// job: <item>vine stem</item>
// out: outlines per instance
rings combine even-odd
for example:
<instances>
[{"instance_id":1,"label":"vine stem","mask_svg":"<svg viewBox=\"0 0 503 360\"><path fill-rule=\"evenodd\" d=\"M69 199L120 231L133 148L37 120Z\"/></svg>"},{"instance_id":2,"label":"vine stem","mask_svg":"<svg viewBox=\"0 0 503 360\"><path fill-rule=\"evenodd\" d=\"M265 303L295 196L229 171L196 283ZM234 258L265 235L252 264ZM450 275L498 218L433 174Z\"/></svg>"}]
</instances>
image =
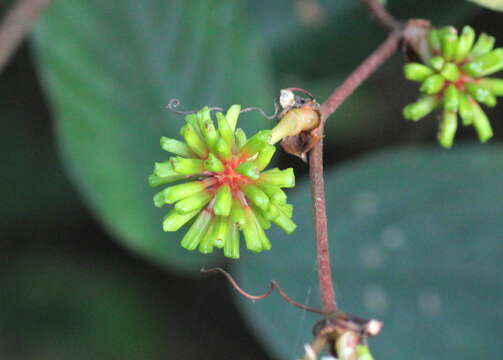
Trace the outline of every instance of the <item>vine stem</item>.
<instances>
[{"instance_id":1,"label":"vine stem","mask_svg":"<svg viewBox=\"0 0 503 360\"><path fill-rule=\"evenodd\" d=\"M309 167L314 218L319 284L320 282L320 294L324 313L331 313L337 311L337 306L331 271L326 208L323 171L323 127L326 120L358 86L374 72L397 50L401 37L401 31L394 30L382 44L348 76L344 82L333 92L321 106L322 121L320 127L319 132L321 139L309 154Z\"/></svg>"},{"instance_id":2,"label":"vine stem","mask_svg":"<svg viewBox=\"0 0 503 360\"><path fill-rule=\"evenodd\" d=\"M401 26L400 22L395 19L387 10L380 1L376 0L361 0L362 4L366 6L368 10L374 17L377 22L382 26L386 28L391 31L395 31L399 30Z\"/></svg>"},{"instance_id":3,"label":"vine stem","mask_svg":"<svg viewBox=\"0 0 503 360\"><path fill-rule=\"evenodd\" d=\"M0 25L0 72L1 72L21 43L24 38L31 30L38 17L46 8L49 4L51 0L17 0L13 6L8 11Z\"/></svg>"}]
</instances>

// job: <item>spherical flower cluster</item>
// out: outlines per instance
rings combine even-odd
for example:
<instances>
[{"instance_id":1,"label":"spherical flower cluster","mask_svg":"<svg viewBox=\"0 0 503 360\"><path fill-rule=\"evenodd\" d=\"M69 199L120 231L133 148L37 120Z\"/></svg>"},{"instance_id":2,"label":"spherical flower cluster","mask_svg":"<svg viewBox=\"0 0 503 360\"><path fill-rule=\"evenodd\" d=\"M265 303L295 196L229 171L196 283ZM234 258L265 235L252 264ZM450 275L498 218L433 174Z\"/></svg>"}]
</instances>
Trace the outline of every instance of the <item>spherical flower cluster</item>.
<instances>
[{"instance_id":1,"label":"spherical flower cluster","mask_svg":"<svg viewBox=\"0 0 503 360\"><path fill-rule=\"evenodd\" d=\"M161 137L161 148L176 155L164 162L156 163L153 173L149 178L149 184L153 187L183 180L191 181L167 187L154 196L154 203L158 208L168 204L173 205L163 221L163 231L176 231L189 222L194 220L180 243L186 250L194 250L198 248L201 253L211 253L215 248L223 248L224 255L230 258L240 258L240 231L244 236L246 247L253 252L259 252L271 249L271 244L263 229L269 229L272 221L289 234L297 227L291 219L293 208L287 201L287 196L281 188L292 188L295 184L293 169L280 170L276 168L263 171L271 160L276 148L271 143L271 130L263 130L248 139L243 130L236 127L241 107L233 104L225 115L220 112L216 112L217 128L211 118L210 110L206 107L196 113L185 116L186 123L180 131L184 141Z\"/></svg>"},{"instance_id":2,"label":"spherical flower cluster","mask_svg":"<svg viewBox=\"0 0 503 360\"><path fill-rule=\"evenodd\" d=\"M405 78L422 83L420 89L422 95L418 101L409 105L404 108L403 114L406 119L417 121L439 107L443 108L437 137L440 144L448 149L452 146L457 128L457 118L459 113L464 126L473 125L478 134L480 141L485 142L492 137L493 133L489 120L479 103L492 107L496 105L496 96L503 96L503 79L485 77L503 69L503 48L493 49L495 38L483 33L476 39L474 30L469 26L465 26L459 36L455 28L449 26L444 28L428 30L427 38L419 48L418 53L424 63L407 63L404 68Z\"/></svg>"}]
</instances>

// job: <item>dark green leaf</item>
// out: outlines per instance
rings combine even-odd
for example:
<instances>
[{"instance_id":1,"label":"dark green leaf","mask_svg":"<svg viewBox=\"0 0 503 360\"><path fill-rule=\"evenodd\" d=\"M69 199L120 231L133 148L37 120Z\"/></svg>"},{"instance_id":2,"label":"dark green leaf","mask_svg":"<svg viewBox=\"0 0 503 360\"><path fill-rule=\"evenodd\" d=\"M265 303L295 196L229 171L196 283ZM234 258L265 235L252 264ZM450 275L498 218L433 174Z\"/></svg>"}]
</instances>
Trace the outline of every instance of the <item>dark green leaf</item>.
<instances>
[{"instance_id":1,"label":"dark green leaf","mask_svg":"<svg viewBox=\"0 0 503 360\"><path fill-rule=\"evenodd\" d=\"M177 137L183 118L166 112L165 106L170 98L179 98L187 109L199 108L207 104L225 106L233 103L270 108L272 96L267 84L268 76L257 37L248 25L239 4L230 0L215 2L178 0L174 1L151 0L147 1L124 0L120 1L80 0L54 2L36 30L35 42L39 68L53 106L62 153L71 175L87 202L105 224L126 246L148 257L177 268L192 269L211 261L211 257L188 253L179 246L182 230L174 235L161 233L161 222L164 211L156 210L152 203L153 191L147 187L147 175L151 172L154 162L168 157L158 146L161 135ZM255 131L266 124L255 112L244 116L243 127Z\"/></svg>"},{"instance_id":2,"label":"dark green leaf","mask_svg":"<svg viewBox=\"0 0 503 360\"><path fill-rule=\"evenodd\" d=\"M500 335L503 330L503 285L502 281L503 235L503 200L500 194L503 175L503 148L496 146L458 146L454 150L446 151L434 148L388 151L344 166L327 176L326 183L330 241L338 302L342 310L365 317L374 317L384 321L383 332L371 343L376 359L460 359L503 358ZM294 219L299 223L298 231L289 237L278 231L272 231L273 247L270 253L247 257L236 264L235 270L239 283L247 290L254 293L265 291L271 279L277 280L284 291L296 300L314 307L319 307L310 199L308 184L304 182L298 186L291 200L295 207ZM279 359L298 359L305 343L312 339L311 327L318 319L316 315L306 313L285 303L277 294L255 304L241 298L240 305L259 337Z\"/></svg>"},{"instance_id":3,"label":"dark green leaf","mask_svg":"<svg viewBox=\"0 0 503 360\"><path fill-rule=\"evenodd\" d=\"M21 254L3 264L0 280L2 291L0 298L0 328L5 346L1 353L10 359L145 359L160 358L161 354L171 347L171 338L166 338L166 331L171 320L167 318L162 321L163 310L158 307L156 300L147 295L151 288L139 280L143 279L137 274L127 274L123 268L104 266L93 259L85 264L80 263L74 258L70 259L52 249L49 251L39 250L35 253Z\"/></svg>"},{"instance_id":4,"label":"dark green leaf","mask_svg":"<svg viewBox=\"0 0 503 360\"><path fill-rule=\"evenodd\" d=\"M385 37L386 31L376 24L360 1L348 0L322 0L318 1L300 0L293 2L289 0L264 1L248 0L248 6L255 22L263 33L263 37L274 54L273 58L277 71L284 76L285 86L297 86L299 80L306 81L318 79L326 79L328 75L342 76L355 68ZM433 24L442 25L450 23L454 25L462 25L477 12L477 8L458 0L446 0L442 1L430 0L421 1L413 0L387 0L389 11L399 19L424 18L431 20Z\"/></svg>"}]
</instances>

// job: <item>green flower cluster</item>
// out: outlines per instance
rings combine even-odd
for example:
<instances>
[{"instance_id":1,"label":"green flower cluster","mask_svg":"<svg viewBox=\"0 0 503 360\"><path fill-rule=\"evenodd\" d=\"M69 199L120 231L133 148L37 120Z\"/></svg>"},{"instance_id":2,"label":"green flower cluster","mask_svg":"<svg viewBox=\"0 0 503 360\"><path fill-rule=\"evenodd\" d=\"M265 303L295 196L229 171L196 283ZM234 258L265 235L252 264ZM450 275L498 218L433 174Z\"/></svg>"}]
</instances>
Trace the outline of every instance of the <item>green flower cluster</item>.
<instances>
[{"instance_id":1,"label":"green flower cluster","mask_svg":"<svg viewBox=\"0 0 503 360\"><path fill-rule=\"evenodd\" d=\"M280 170L276 168L264 171L274 155L276 148L271 143L271 130L263 130L248 139L244 131L235 127L242 107L233 104L224 115L220 112L216 113L217 127L211 117L208 107L185 117L186 124L180 129L184 141L161 137L161 148L176 155L164 162L156 163L153 173L149 178L149 184L153 187L183 180L191 181L167 187L154 196L154 203L158 208L167 204L174 205L163 220L163 231L176 231L190 221L194 219L180 244L189 251L198 248L201 253L211 253L215 248L223 248L224 255L230 258L240 258L240 231L244 236L246 247L253 252L259 252L271 249L271 244L263 229L269 229L272 221L289 234L297 227L291 219L293 208L287 201L287 196L281 188L292 188L295 184L293 169Z\"/></svg>"},{"instance_id":2,"label":"green flower cluster","mask_svg":"<svg viewBox=\"0 0 503 360\"><path fill-rule=\"evenodd\" d=\"M423 94L417 102L410 104L404 108L403 114L406 119L417 121L439 107L443 108L437 137L440 144L448 149L452 146L457 128L457 118L459 113L464 126L473 125L478 134L480 141L485 142L492 137L493 133L488 117L481 108L480 103L493 108L496 104L496 96L503 96L503 79L485 77L503 69L503 48L493 49L495 38L483 33L477 39L474 30L469 26L465 26L459 36L455 28L449 26L443 28L430 30L427 34L427 38L418 52L424 64L418 63L409 63L405 65L404 72L407 79L421 83L420 90Z\"/></svg>"}]
</instances>

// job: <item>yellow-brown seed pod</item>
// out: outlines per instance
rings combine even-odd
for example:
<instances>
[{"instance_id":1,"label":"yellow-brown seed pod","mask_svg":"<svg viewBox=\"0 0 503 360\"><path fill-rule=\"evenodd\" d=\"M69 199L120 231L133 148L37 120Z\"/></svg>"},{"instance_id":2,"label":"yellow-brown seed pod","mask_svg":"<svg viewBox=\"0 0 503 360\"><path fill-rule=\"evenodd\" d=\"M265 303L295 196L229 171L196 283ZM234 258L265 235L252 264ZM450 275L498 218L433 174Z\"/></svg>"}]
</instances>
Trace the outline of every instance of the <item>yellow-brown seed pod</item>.
<instances>
[{"instance_id":1,"label":"yellow-brown seed pod","mask_svg":"<svg viewBox=\"0 0 503 360\"><path fill-rule=\"evenodd\" d=\"M281 140L281 145L284 150L289 153L299 157L306 161L306 155L316 144L320 140L320 136L317 131L321 124L321 114L319 110L319 105L309 92L304 90L291 88L281 90L280 101L283 110L279 116L280 120L272 131L271 143L275 143ZM304 98L294 95L292 90L304 92L309 95L309 99Z\"/></svg>"}]
</instances>

